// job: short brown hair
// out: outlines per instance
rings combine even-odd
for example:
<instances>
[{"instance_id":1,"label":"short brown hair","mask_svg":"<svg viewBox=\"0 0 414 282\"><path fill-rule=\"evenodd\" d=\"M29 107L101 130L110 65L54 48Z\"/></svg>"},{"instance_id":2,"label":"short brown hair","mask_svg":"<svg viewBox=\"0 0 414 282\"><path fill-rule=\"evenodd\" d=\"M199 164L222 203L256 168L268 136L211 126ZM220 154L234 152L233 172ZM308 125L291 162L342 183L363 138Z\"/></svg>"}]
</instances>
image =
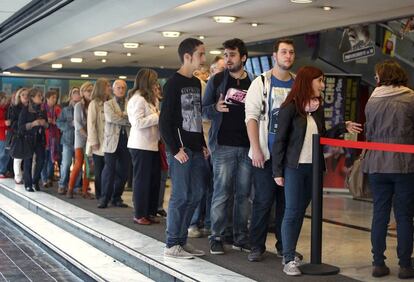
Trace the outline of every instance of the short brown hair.
<instances>
[{"instance_id":1,"label":"short brown hair","mask_svg":"<svg viewBox=\"0 0 414 282\"><path fill-rule=\"evenodd\" d=\"M294 46L294 43L292 39L288 38L282 38L280 39L279 39L275 42L274 47L274 52L277 53L279 48L280 44L283 43Z\"/></svg>"},{"instance_id":2,"label":"short brown hair","mask_svg":"<svg viewBox=\"0 0 414 282\"><path fill-rule=\"evenodd\" d=\"M383 62L375 64L375 71L378 76L378 85L380 86L384 85L385 86L407 86L408 82L408 77L406 71L394 60L386 60Z\"/></svg>"}]
</instances>

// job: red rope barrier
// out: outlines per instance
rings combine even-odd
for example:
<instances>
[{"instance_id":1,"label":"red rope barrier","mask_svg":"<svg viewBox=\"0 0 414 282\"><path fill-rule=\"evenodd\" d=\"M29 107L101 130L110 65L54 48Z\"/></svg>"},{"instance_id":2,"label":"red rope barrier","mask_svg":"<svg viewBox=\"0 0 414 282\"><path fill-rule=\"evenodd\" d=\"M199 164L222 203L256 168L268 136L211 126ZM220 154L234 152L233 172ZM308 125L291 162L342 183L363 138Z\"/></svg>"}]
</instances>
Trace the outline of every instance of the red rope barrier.
<instances>
[{"instance_id":1,"label":"red rope barrier","mask_svg":"<svg viewBox=\"0 0 414 282\"><path fill-rule=\"evenodd\" d=\"M320 144L332 146L352 148L361 149L376 150L394 152L410 153L414 153L414 145L400 144L382 143L372 142L368 142L354 141L338 139L326 138L320 138Z\"/></svg>"}]
</instances>

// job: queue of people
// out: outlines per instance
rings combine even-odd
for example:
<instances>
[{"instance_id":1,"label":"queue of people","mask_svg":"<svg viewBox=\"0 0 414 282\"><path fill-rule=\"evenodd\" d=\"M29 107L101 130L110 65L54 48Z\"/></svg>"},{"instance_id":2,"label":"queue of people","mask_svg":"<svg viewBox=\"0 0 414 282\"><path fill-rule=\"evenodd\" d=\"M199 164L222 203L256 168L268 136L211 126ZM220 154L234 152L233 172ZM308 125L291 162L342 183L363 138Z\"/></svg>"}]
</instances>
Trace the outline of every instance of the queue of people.
<instances>
[{"instance_id":1,"label":"queue of people","mask_svg":"<svg viewBox=\"0 0 414 282\"><path fill-rule=\"evenodd\" d=\"M117 207L126 208L122 196L131 163L133 174L133 220L136 224L147 225L160 223L157 214L167 217L165 257L187 259L206 254L188 243L187 238L209 235L210 253L214 255L225 255L224 243L230 243L233 249L248 253L247 260L258 263L263 257L272 206L276 203L275 218L276 253L282 260L284 274L294 276L301 275L300 267L303 257L296 249L306 210L311 200L312 166L312 134L337 138L347 132L362 133L362 125L352 121L343 121L329 130L325 128L322 92L325 88L323 71L313 66L302 66L295 75L290 71L295 61L295 49L292 39L280 39L275 43L273 52L274 68L256 77L244 69L248 55L247 48L242 40L236 38L223 42L224 57L215 59L210 69L210 77L200 75L200 67L205 64L205 48L202 40L187 38L179 44L178 51L181 67L166 83L162 92L156 71L146 68L139 69L129 94L124 80L116 80L112 85L104 78L71 89L67 105L62 110L57 104L57 93L51 90L44 95L38 88L20 88L9 107L6 95L0 94L0 160L7 159L5 131L9 131L16 136L26 136L32 150L31 154L23 159L15 158L13 162L15 183L24 185L27 192L37 191L51 185L53 181L54 164L60 161L60 178L57 192L73 199L76 188L84 198L98 200L97 208ZM364 160L364 171L368 173L374 201L374 213L371 236L373 257L373 277L381 277L389 274L389 269L385 264L385 238L392 205L396 216L400 278L414 277L411 259L413 240L414 195L410 188L414 180L414 158L411 154L368 151ZM403 69L394 61L387 61L377 65L375 69L378 86L367 103L365 133L368 141L405 144L413 144L414 118L414 92L407 87L407 77ZM160 208L164 194L165 167L168 167L172 188L167 213ZM95 194L91 194L89 188L90 157L92 157L95 180ZM1 160L0 177L6 177L6 169ZM209 120L208 128L202 121Z\"/></svg>"}]
</instances>

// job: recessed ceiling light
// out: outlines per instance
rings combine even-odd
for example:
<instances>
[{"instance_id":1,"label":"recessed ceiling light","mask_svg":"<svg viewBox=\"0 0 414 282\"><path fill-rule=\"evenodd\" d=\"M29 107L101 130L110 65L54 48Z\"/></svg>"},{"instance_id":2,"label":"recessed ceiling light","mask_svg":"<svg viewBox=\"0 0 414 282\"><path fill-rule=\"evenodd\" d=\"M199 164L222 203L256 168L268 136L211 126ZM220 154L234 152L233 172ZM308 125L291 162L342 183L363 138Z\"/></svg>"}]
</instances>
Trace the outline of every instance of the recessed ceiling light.
<instances>
[{"instance_id":1,"label":"recessed ceiling light","mask_svg":"<svg viewBox=\"0 0 414 282\"><path fill-rule=\"evenodd\" d=\"M218 23L234 23L237 19L237 17L231 16L214 16L213 19Z\"/></svg>"},{"instance_id":2,"label":"recessed ceiling light","mask_svg":"<svg viewBox=\"0 0 414 282\"><path fill-rule=\"evenodd\" d=\"M94 55L97 56L107 56L108 52L106 51L94 51Z\"/></svg>"},{"instance_id":3,"label":"recessed ceiling light","mask_svg":"<svg viewBox=\"0 0 414 282\"><path fill-rule=\"evenodd\" d=\"M130 42L126 42L124 43L123 44L124 48L138 48L140 46L139 43Z\"/></svg>"},{"instance_id":4,"label":"recessed ceiling light","mask_svg":"<svg viewBox=\"0 0 414 282\"><path fill-rule=\"evenodd\" d=\"M171 37L176 38L174 37L179 37L181 33L177 31L163 31L162 34L164 37Z\"/></svg>"},{"instance_id":5,"label":"recessed ceiling light","mask_svg":"<svg viewBox=\"0 0 414 282\"><path fill-rule=\"evenodd\" d=\"M321 8L325 11L329 11L332 10L332 7L330 6L324 6Z\"/></svg>"},{"instance_id":6,"label":"recessed ceiling light","mask_svg":"<svg viewBox=\"0 0 414 282\"><path fill-rule=\"evenodd\" d=\"M128 52L127 54L126 52L126 56L132 56L132 54Z\"/></svg>"},{"instance_id":7,"label":"recessed ceiling light","mask_svg":"<svg viewBox=\"0 0 414 282\"><path fill-rule=\"evenodd\" d=\"M84 78L88 78L90 76L87 74L81 74L80 77Z\"/></svg>"},{"instance_id":8,"label":"recessed ceiling light","mask_svg":"<svg viewBox=\"0 0 414 282\"><path fill-rule=\"evenodd\" d=\"M159 49L165 49L165 45L159 45Z\"/></svg>"},{"instance_id":9,"label":"recessed ceiling light","mask_svg":"<svg viewBox=\"0 0 414 282\"><path fill-rule=\"evenodd\" d=\"M302 4L308 4L313 2L313 0L289 0L293 3Z\"/></svg>"},{"instance_id":10,"label":"recessed ceiling light","mask_svg":"<svg viewBox=\"0 0 414 282\"><path fill-rule=\"evenodd\" d=\"M201 40L205 39L205 37L206 36L200 35L197 37Z\"/></svg>"},{"instance_id":11,"label":"recessed ceiling light","mask_svg":"<svg viewBox=\"0 0 414 282\"><path fill-rule=\"evenodd\" d=\"M83 58L77 58L73 57L75 58L70 58L70 61L73 63L82 63L83 62Z\"/></svg>"},{"instance_id":12,"label":"recessed ceiling light","mask_svg":"<svg viewBox=\"0 0 414 282\"><path fill-rule=\"evenodd\" d=\"M251 24L252 27L257 27L258 25L258 23L254 22L252 23Z\"/></svg>"},{"instance_id":13,"label":"recessed ceiling light","mask_svg":"<svg viewBox=\"0 0 414 282\"><path fill-rule=\"evenodd\" d=\"M164 66L160 66L160 69L164 69Z\"/></svg>"},{"instance_id":14,"label":"recessed ceiling light","mask_svg":"<svg viewBox=\"0 0 414 282\"><path fill-rule=\"evenodd\" d=\"M51 67L54 69L60 69L64 66L63 65L59 63L54 63L56 64L52 64Z\"/></svg>"},{"instance_id":15,"label":"recessed ceiling light","mask_svg":"<svg viewBox=\"0 0 414 282\"><path fill-rule=\"evenodd\" d=\"M212 50L208 52L213 55L217 55L221 54L221 51L219 50Z\"/></svg>"},{"instance_id":16,"label":"recessed ceiling light","mask_svg":"<svg viewBox=\"0 0 414 282\"><path fill-rule=\"evenodd\" d=\"M11 72L7 71L3 71L2 74L7 75L11 75Z\"/></svg>"},{"instance_id":17,"label":"recessed ceiling light","mask_svg":"<svg viewBox=\"0 0 414 282\"><path fill-rule=\"evenodd\" d=\"M102 63L106 63L108 61L106 59L102 59L101 61Z\"/></svg>"},{"instance_id":18,"label":"recessed ceiling light","mask_svg":"<svg viewBox=\"0 0 414 282\"><path fill-rule=\"evenodd\" d=\"M120 77L119 75L119 79L126 79L128 77L126 76L121 75Z\"/></svg>"}]
</instances>

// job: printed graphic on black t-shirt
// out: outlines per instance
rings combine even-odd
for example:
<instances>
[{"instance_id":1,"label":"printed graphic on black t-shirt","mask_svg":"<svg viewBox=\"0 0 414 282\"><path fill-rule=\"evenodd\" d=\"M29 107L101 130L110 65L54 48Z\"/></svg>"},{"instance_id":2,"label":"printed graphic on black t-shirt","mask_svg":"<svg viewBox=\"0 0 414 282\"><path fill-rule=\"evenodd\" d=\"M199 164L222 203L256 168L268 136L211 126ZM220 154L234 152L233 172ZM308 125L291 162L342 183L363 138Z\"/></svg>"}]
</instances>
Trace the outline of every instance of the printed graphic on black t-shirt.
<instances>
[{"instance_id":1,"label":"printed graphic on black t-shirt","mask_svg":"<svg viewBox=\"0 0 414 282\"><path fill-rule=\"evenodd\" d=\"M225 98L225 102L226 104L235 105L244 105L247 92L246 90L233 88L229 88L227 91Z\"/></svg>"},{"instance_id":2,"label":"printed graphic on black t-shirt","mask_svg":"<svg viewBox=\"0 0 414 282\"><path fill-rule=\"evenodd\" d=\"M181 105L183 121L182 126L183 129L189 132L202 132L202 123L201 104L201 100L200 89L195 87L185 87L181 89Z\"/></svg>"}]
</instances>

